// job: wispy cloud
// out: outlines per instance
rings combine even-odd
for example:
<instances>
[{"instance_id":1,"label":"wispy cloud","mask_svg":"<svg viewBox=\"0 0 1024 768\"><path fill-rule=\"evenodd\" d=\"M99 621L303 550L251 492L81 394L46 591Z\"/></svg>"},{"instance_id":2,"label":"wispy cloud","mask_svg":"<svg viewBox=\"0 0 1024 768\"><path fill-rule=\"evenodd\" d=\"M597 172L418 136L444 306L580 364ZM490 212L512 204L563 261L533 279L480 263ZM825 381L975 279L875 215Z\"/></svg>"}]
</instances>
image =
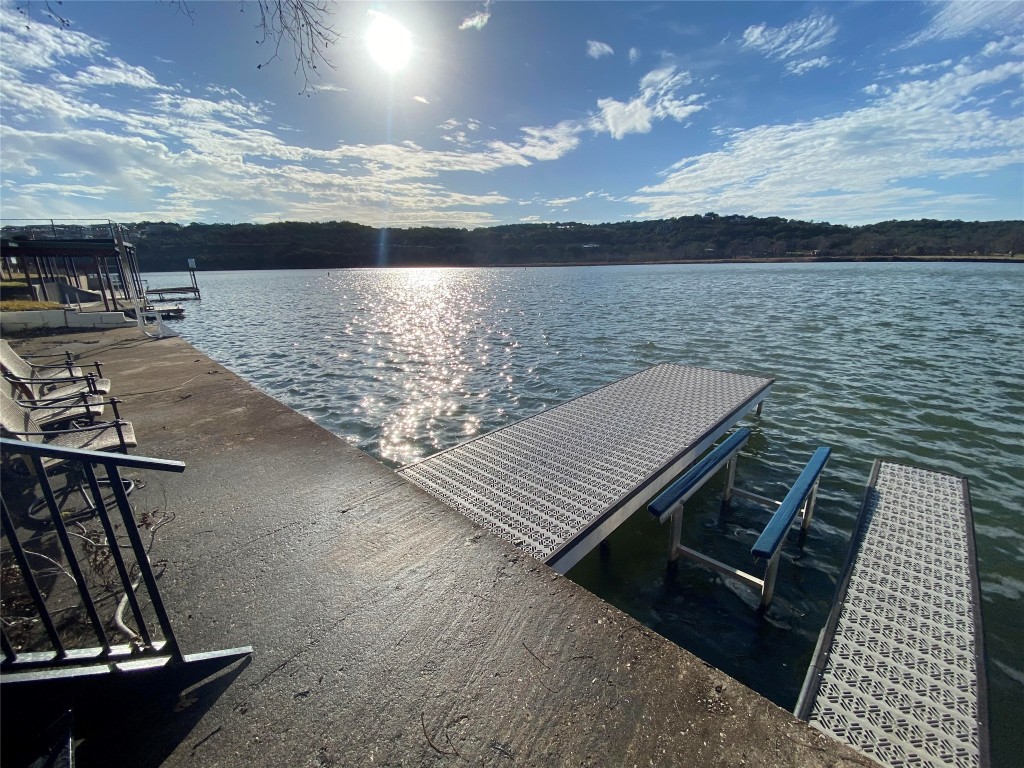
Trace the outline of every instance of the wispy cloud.
<instances>
[{"instance_id":1,"label":"wispy cloud","mask_svg":"<svg viewBox=\"0 0 1024 768\"><path fill-rule=\"evenodd\" d=\"M546 201L546 205L554 207L563 207L575 202L579 201L584 198L578 196L568 196L568 197L552 199Z\"/></svg>"},{"instance_id":2,"label":"wispy cloud","mask_svg":"<svg viewBox=\"0 0 1024 768\"><path fill-rule=\"evenodd\" d=\"M950 58L939 62L903 67L898 70L897 74L902 75L906 75L914 77L933 71L943 69L947 69L954 63Z\"/></svg>"},{"instance_id":3,"label":"wispy cloud","mask_svg":"<svg viewBox=\"0 0 1024 768\"><path fill-rule=\"evenodd\" d=\"M637 95L625 100L599 99L586 117L521 128L513 139L491 139L475 118L452 118L440 124L439 149L413 143L341 144L330 149L301 145L301 134L276 125L266 105L251 101L235 89L212 87L199 95L159 82L153 74L110 57L103 46L81 37L69 48L55 42L64 32L42 26L31 33L61 66L47 80L28 82L26 62L21 68L5 61L0 86L5 114L19 117L0 124L5 180L5 213L31 215L44 208L54 215L101 213L121 216L112 200L160 201L151 215L177 221L294 218L336 218L339 210L355 221L396 225L431 224L479 226L494 222L493 208L512 202L500 193L471 194L460 190L459 174L480 174L556 161L577 149L588 133L607 133L617 138L651 130L654 122L666 119L681 121L702 108L699 94L689 94L690 76L671 66L649 71L639 82ZM130 103L114 109L103 106L102 91L116 85L133 86L139 92ZM69 171L77 175L59 195L50 180ZM19 33L4 31L16 45ZM428 103L426 97L410 96L415 102ZM23 187L13 194L15 176ZM62 199L61 210L47 209Z\"/></svg>"},{"instance_id":4,"label":"wispy cloud","mask_svg":"<svg viewBox=\"0 0 1024 768\"><path fill-rule=\"evenodd\" d=\"M928 41L957 39L979 32L998 32L1016 29L1020 32L1022 21L1022 12L1020 3L1013 0L990 0L979 2L966 2L962 0L952 0L949 2L935 3L936 11L928 26L905 43L905 47L914 46Z\"/></svg>"},{"instance_id":5,"label":"wispy cloud","mask_svg":"<svg viewBox=\"0 0 1024 768\"><path fill-rule=\"evenodd\" d=\"M431 103L427 98L417 95L412 96L412 100L420 103L429 105Z\"/></svg>"},{"instance_id":6,"label":"wispy cloud","mask_svg":"<svg viewBox=\"0 0 1024 768\"><path fill-rule=\"evenodd\" d=\"M89 60L103 55L108 47L106 43L79 32L68 29L61 29L59 34L55 34L52 26L45 23L25 24L24 19L13 17L18 15L6 4L0 8L4 25L12 30L18 27L19 44L15 46L7 45L4 52L4 64L20 69L41 71L50 68L59 63L64 63L74 60Z\"/></svg>"},{"instance_id":7,"label":"wispy cloud","mask_svg":"<svg viewBox=\"0 0 1024 768\"><path fill-rule=\"evenodd\" d=\"M655 218L709 210L802 218L820 217L824 208L839 220L870 220L883 210L895 218L919 215L921 210L931 210L931 215L955 217L959 206L979 204L979 196L938 194L929 182L988 173L1019 164L1024 118L1017 112L1004 118L977 100L978 95L1024 76L1024 62L1013 61L995 65L964 63L934 79L909 81L887 90L871 88L879 97L869 105L837 116L785 125L767 125L734 132L719 151L684 158L665 171L661 182L643 188L630 200L644 207L643 216ZM913 142L895 140L901 136L914 136Z\"/></svg>"},{"instance_id":8,"label":"wispy cloud","mask_svg":"<svg viewBox=\"0 0 1024 768\"><path fill-rule=\"evenodd\" d=\"M800 76L812 70L827 67L832 64L834 60L826 56L821 56L816 58L802 61L795 61L787 62L786 67L786 71L794 75Z\"/></svg>"},{"instance_id":9,"label":"wispy cloud","mask_svg":"<svg viewBox=\"0 0 1024 768\"><path fill-rule=\"evenodd\" d=\"M805 19L792 22L782 27L770 27L765 23L748 27L744 32L742 47L758 51L770 59L786 62L786 70L792 74L803 74L812 69L829 65L833 61L823 56L812 58L808 55L827 46L836 38L838 27L833 17L815 13Z\"/></svg>"},{"instance_id":10,"label":"wispy cloud","mask_svg":"<svg viewBox=\"0 0 1024 768\"><path fill-rule=\"evenodd\" d=\"M704 108L698 101L702 94L681 95L682 88L691 84L691 78L688 72L679 72L673 64L647 73L640 81L639 95L627 102L619 101L613 98L598 99L599 114L590 121L591 130L606 132L618 140L631 133L648 133L652 128L653 121L668 118L680 122Z\"/></svg>"},{"instance_id":11,"label":"wispy cloud","mask_svg":"<svg viewBox=\"0 0 1024 768\"><path fill-rule=\"evenodd\" d=\"M599 59L604 56L612 55L614 51L612 47L606 43L593 40L587 40L587 55L594 59Z\"/></svg>"},{"instance_id":12,"label":"wispy cloud","mask_svg":"<svg viewBox=\"0 0 1024 768\"><path fill-rule=\"evenodd\" d=\"M479 31L489 22L491 14L489 13L490 0L484 3L483 10L478 11L464 19L457 29L461 30L474 29Z\"/></svg>"},{"instance_id":13,"label":"wispy cloud","mask_svg":"<svg viewBox=\"0 0 1024 768\"><path fill-rule=\"evenodd\" d=\"M630 64L634 64L638 62L640 58L640 53L639 49L635 47L630 47L628 54L628 59Z\"/></svg>"},{"instance_id":14,"label":"wispy cloud","mask_svg":"<svg viewBox=\"0 0 1024 768\"><path fill-rule=\"evenodd\" d=\"M118 59L114 59L108 64L87 66L70 77L62 75L57 78L59 82L71 86L87 87L100 86L124 86L142 89L160 89L155 77L143 67L130 65Z\"/></svg>"}]
</instances>

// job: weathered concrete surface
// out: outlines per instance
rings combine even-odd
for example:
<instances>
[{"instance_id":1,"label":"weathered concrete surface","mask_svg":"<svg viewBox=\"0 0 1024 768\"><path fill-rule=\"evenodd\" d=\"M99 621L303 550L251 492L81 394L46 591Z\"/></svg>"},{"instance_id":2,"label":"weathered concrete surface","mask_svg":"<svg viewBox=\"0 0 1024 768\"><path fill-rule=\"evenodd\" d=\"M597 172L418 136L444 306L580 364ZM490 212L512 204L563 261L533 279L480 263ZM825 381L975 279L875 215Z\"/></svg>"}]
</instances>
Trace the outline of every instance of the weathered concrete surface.
<instances>
[{"instance_id":1,"label":"weathered concrete surface","mask_svg":"<svg viewBox=\"0 0 1024 768\"><path fill-rule=\"evenodd\" d=\"M564 765L835 766L872 764L539 563L499 540L298 414L267 397L178 339L148 340L129 330L11 340L25 353L70 350L84 360L101 359L139 439L138 455L178 459L189 465L184 475L145 475L146 486L131 496L137 512L173 512L173 521L159 530L152 558L169 561L161 582L183 649L192 652L250 644L256 649L250 664L183 693L181 682L114 683L118 705L86 706L80 722L102 709L78 752L81 764L262 766L401 765ZM5 690L5 713L13 701Z\"/></svg>"}]
</instances>

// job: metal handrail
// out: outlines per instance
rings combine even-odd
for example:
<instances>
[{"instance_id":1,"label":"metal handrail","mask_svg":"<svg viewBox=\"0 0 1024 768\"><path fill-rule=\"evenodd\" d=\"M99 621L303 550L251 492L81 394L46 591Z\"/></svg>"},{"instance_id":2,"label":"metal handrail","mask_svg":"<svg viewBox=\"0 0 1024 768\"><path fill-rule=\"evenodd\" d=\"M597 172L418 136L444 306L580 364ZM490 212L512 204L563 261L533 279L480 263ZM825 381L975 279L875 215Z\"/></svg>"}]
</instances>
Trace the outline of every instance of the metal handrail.
<instances>
[{"instance_id":1,"label":"metal handrail","mask_svg":"<svg viewBox=\"0 0 1024 768\"><path fill-rule=\"evenodd\" d=\"M66 448L43 444L26 442L0 437L0 448L34 456L66 458L136 469L148 469L181 473L185 471L186 465L180 461L111 453L82 449Z\"/></svg>"},{"instance_id":2,"label":"metal handrail","mask_svg":"<svg viewBox=\"0 0 1024 768\"><path fill-rule=\"evenodd\" d=\"M129 660L133 669L146 665L147 658L155 665L191 662L180 650L128 497L128 485L119 471L126 468L182 473L186 464L177 461L54 446L0 438L0 450L5 456L15 454L27 457L34 468L53 529L60 543L61 554L74 581L97 647L71 648L61 635L37 578L38 574L30 562L11 513L11 504L5 493L0 495L0 517L3 532L23 578L34 609L49 641L49 652L16 652L5 627L2 636L1 681L6 682L65 674L78 674L82 665L94 665L110 671ZM109 639L70 536L48 475L43 466L43 458L61 460L87 490L82 489L82 496L93 505L89 511L97 515L120 581L120 590L131 609L137 635L127 645L113 645ZM145 587L162 639L157 639L157 627L148 625L132 581L130 567L116 538L115 527L119 524L127 535L138 573ZM236 657L252 652L248 647L214 654L225 657ZM105 497L100 487L101 483L109 483L112 494ZM96 467L103 467L107 477L98 476ZM109 508L117 507L117 524Z\"/></svg>"}]
</instances>

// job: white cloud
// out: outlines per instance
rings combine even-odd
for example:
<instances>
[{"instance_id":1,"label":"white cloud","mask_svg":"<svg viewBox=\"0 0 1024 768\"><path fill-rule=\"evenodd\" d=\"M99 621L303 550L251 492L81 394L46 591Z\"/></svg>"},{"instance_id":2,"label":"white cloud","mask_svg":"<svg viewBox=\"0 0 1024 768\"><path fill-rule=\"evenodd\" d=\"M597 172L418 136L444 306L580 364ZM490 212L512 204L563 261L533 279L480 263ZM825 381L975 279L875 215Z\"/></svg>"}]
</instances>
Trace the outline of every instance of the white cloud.
<instances>
[{"instance_id":1,"label":"white cloud","mask_svg":"<svg viewBox=\"0 0 1024 768\"><path fill-rule=\"evenodd\" d=\"M39 21L29 23L13 9L12 4L4 3L0 8L0 32L4 37L4 63L9 66L29 70L44 70L52 67L58 63L81 59L91 60L104 54L107 49L106 43L79 32Z\"/></svg>"},{"instance_id":2,"label":"white cloud","mask_svg":"<svg viewBox=\"0 0 1024 768\"><path fill-rule=\"evenodd\" d=\"M1007 36L998 41L993 41L987 44L982 51L983 55L989 57L1004 54L1019 56L1024 56L1024 38Z\"/></svg>"},{"instance_id":3,"label":"white cloud","mask_svg":"<svg viewBox=\"0 0 1024 768\"><path fill-rule=\"evenodd\" d=\"M671 65L647 73L641 80L639 95L627 102L622 102L612 98L598 99L599 114L590 121L590 129L599 132L607 132L618 140L631 133L648 133L652 128L652 122L670 117L679 123L704 108L696 102L700 95L691 95L684 98L679 97L679 90L693 82L688 72L678 72L675 66Z\"/></svg>"},{"instance_id":4,"label":"white cloud","mask_svg":"<svg viewBox=\"0 0 1024 768\"><path fill-rule=\"evenodd\" d=\"M517 152L524 158L546 161L558 159L576 148L579 144L579 135L583 129L577 121L563 121L551 128L529 127L521 129L525 137Z\"/></svg>"},{"instance_id":5,"label":"white cloud","mask_svg":"<svg viewBox=\"0 0 1024 768\"><path fill-rule=\"evenodd\" d=\"M906 75L914 77L929 72L941 69L948 69L953 63L952 59L947 59L940 62L928 64L922 64L901 68L897 70L897 74L902 75Z\"/></svg>"},{"instance_id":6,"label":"white cloud","mask_svg":"<svg viewBox=\"0 0 1024 768\"><path fill-rule=\"evenodd\" d=\"M1020 165L1020 137L1024 131L1024 119L1018 110L1003 117L976 100L978 95L1007 82L1018 82L1024 74L1024 62L1013 61L982 69L964 64L929 81L910 81L893 87L867 106L837 116L783 125L765 125L732 133L721 150L684 158L663 172L661 181L644 188L629 199L644 207L643 217L658 218L708 210L819 219L825 209L836 219L859 221L922 215L958 217L957 205L978 205L979 196L939 194L931 185L939 180L982 174Z\"/></svg>"},{"instance_id":7,"label":"white cloud","mask_svg":"<svg viewBox=\"0 0 1024 768\"><path fill-rule=\"evenodd\" d=\"M422 96L416 95L411 98L420 103L429 105L430 101L426 98Z\"/></svg>"},{"instance_id":8,"label":"white cloud","mask_svg":"<svg viewBox=\"0 0 1024 768\"><path fill-rule=\"evenodd\" d=\"M72 87L90 87L122 85L140 89L157 89L161 88L151 73L143 67L129 65L118 59L114 59L110 64L92 65L80 70L73 76L59 74L55 77L55 81Z\"/></svg>"},{"instance_id":9,"label":"white cloud","mask_svg":"<svg viewBox=\"0 0 1024 768\"><path fill-rule=\"evenodd\" d=\"M628 54L628 59L630 64L634 64L638 62L641 55L639 50L635 47L630 47Z\"/></svg>"},{"instance_id":10,"label":"white cloud","mask_svg":"<svg viewBox=\"0 0 1024 768\"><path fill-rule=\"evenodd\" d=\"M341 146L324 151L287 142L260 105L248 101L237 93L214 88L207 99L168 89L150 89L148 101L136 108L108 109L81 99L80 89L59 81L56 88L26 83L9 67L1 83L5 112L34 120L32 130L7 120L0 127L4 151L2 161L6 183L15 175L22 181L5 192L5 213L31 215L44 208L54 215L120 215L116 200L160 201L159 218L183 221L282 218L337 218L339 209L353 220L394 225L445 224L456 226L483 226L494 220L484 208L511 202L499 193L465 194L452 185L425 182L446 172L491 172L500 168L556 159L577 146L582 127L573 123L524 128L516 141L474 145L468 137L480 129L479 120L447 120L442 127L458 137L455 151L430 150L413 143ZM67 184L25 181L74 171L74 181ZM124 80L105 73L119 71L111 65L88 75L94 80ZM126 217L138 218L138 207Z\"/></svg>"},{"instance_id":11,"label":"white cloud","mask_svg":"<svg viewBox=\"0 0 1024 768\"><path fill-rule=\"evenodd\" d=\"M765 23L748 27L743 34L743 48L749 48L760 52L770 59L786 62L786 70L792 74L801 75L812 69L827 66L834 61L824 56L809 59L809 54L827 46L834 40L838 32L838 27L834 18L820 13L815 13L805 19L792 22L780 28L770 27Z\"/></svg>"},{"instance_id":12,"label":"white cloud","mask_svg":"<svg viewBox=\"0 0 1024 768\"><path fill-rule=\"evenodd\" d=\"M587 55L592 58L598 59L604 56L612 55L614 51L611 46L603 42L592 40L587 40Z\"/></svg>"},{"instance_id":13,"label":"white cloud","mask_svg":"<svg viewBox=\"0 0 1024 768\"><path fill-rule=\"evenodd\" d=\"M968 2L959 0L935 4L937 10L928 26L905 43L905 48L929 41L958 39L980 32L1001 32L1014 29L1021 30L1022 13L1020 3L1012 0L989 0L982 2Z\"/></svg>"},{"instance_id":14,"label":"white cloud","mask_svg":"<svg viewBox=\"0 0 1024 768\"><path fill-rule=\"evenodd\" d=\"M826 56L821 56L816 58L804 61L794 61L786 63L786 71L792 74L799 76L805 74L813 69L824 68L829 66L835 61Z\"/></svg>"},{"instance_id":15,"label":"white cloud","mask_svg":"<svg viewBox=\"0 0 1024 768\"><path fill-rule=\"evenodd\" d=\"M482 173L555 161L576 149L587 132L606 132L620 139L629 133L651 130L652 122L669 118L680 121L701 108L697 96L683 93L691 81L688 74L667 66L647 73L640 81L637 96L622 102L601 98L590 116L546 126L527 126L512 140L482 140L479 120L450 118L440 125L447 148L435 150L409 141L396 144L343 144L327 149L300 145L295 132L274 124L268 105L251 101L235 89L211 87L198 96L179 86L162 86L150 72L105 55L103 48L82 39L77 43L78 58L60 64L68 74L52 78L49 85L25 80L26 70L5 62L0 87L5 115L15 115L1 125L6 212L31 215L45 208L54 215L122 215L138 219L140 210L152 217L183 221L337 218L341 210L346 218L367 223L483 226L494 220L487 208L512 202L499 193L471 194L459 191L457 173ZM116 84L138 88L135 100L110 109L99 91ZM54 181L59 173L75 173L64 185ZM99 104L84 96L96 92Z\"/></svg>"},{"instance_id":16,"label":"white cloud","mask_svg":"<svg viewBox=\"0 0 1024 768\"><path fill-rule=\"evenodd\" d=\"M480 11L464 19L457 29L462 30L471 29L480 30L488 23L490 17L490 13L486 11Z\"/></svg>"},{"instance_id":17,"label":"white cloud","mask_svg":"<svg viewBox=\"0 0 1024 768\"><path fill-rule=\"evenodd\" d=\"M625 135L633 133L647 133L651 130L652 124L653 110L643 100L638 98L626 103L620 102L611 98L598 99L598 105L601 110L600 121L599 125L616 139L622 139Z\"/></svg>"}]
</instances>

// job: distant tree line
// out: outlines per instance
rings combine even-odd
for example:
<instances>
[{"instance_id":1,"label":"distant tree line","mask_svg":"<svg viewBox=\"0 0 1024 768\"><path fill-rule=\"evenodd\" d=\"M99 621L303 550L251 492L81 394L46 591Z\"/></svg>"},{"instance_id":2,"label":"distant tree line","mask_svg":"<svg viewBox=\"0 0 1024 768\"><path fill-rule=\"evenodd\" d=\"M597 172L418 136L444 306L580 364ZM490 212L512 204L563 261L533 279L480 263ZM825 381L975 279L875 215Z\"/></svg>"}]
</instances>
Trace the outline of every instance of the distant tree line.
<instances>
[{"instance_id":1,"label":"distant tree line","mask_svg":"<svg viewBox=\"0 0 1024 768\"><path fill-rule=\"evenodd\" d=\"M967 222L930 220L892 221L854 227L771 217L708 214L670 219L589 225L571 222L544 224L517 224L470 230L432 227L384 230L347 222L285 222L265 224L192 224L180 227L159 222L133 224L141 269L145 271L175 271L183 269L188 258L195 259L199 268L208 270L398 266L466 266L633 263L711 260L762 260L803 258L820 260L893 259L935 256L947 258L1024 253L1024 221Z\"/></svg>"}]
</instances>

